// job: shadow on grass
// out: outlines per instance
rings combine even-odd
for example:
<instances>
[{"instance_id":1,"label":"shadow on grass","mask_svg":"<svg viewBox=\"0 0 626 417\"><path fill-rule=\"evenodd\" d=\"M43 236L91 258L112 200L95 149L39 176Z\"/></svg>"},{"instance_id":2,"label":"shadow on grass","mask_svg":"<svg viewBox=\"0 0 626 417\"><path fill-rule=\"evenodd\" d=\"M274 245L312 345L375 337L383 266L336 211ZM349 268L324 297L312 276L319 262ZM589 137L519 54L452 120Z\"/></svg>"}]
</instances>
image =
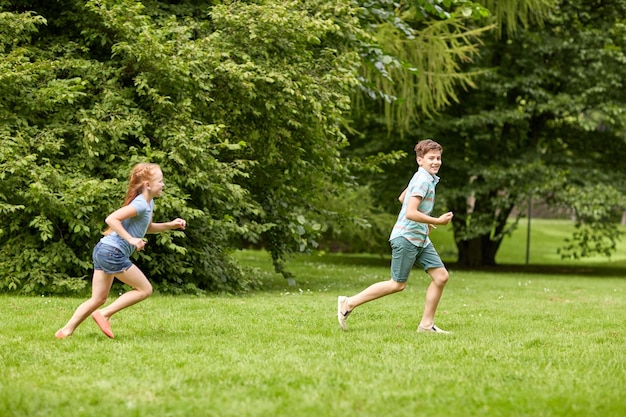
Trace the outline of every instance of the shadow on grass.
<instances>
[{"instance_id":1,"label":"shadow on grass","mask_svg":"<svg viewBox=\"0 0 626 417\"><path fill-rule=\"evenodd\" d=\"M597 277L626 277L626 266L606 265L582 265L560 264L547 265L547 264L536 265L514 264L499 264L495 266L483 267L470 267L451 262L444 261L447 268L452 271L463 271L484 272L506 274L508 273L515 274L523 273L528 274L548 274L558 276L564 276L571 275ZM377 256L373 255L351 254L346 254L332 253L298 258L298 261L305 262L316 262L335 265L378 267L389 267L390 263L390 256L386 255ZM417 264L414 268L421 268Z\"/></svg>"},{"instance_id":2,"label":"shadow on grass","mask_svg":"<svg viewBox=\"0 0 626 417\"><path fill-rule=\"evenodd\" d=\"M603 278L626 277L626 268L622 266L591 265L536 265L514 264L500 264L495 266L483 267L470 267L464 266L454 263L446 263L448 270L465 271L486 272L504 274L508 273L517 274L521 273L530 274L536 274L562 276L574 275L579 276L585 276Z\"/></svg>"},{"instance_id":3,"label":"shadow on grass","mask_svg":"<svg viewBox=\"0 0 626 417\"><path fill-rule=\"evenodd\" d=\"M389 267L391 257L386 255L355 254L331 253L333 254L322 254L311 256L304 256L296 258L296 261L316 262L335 265L358 266L381 267Z\"/></svg>"}]
</instances>

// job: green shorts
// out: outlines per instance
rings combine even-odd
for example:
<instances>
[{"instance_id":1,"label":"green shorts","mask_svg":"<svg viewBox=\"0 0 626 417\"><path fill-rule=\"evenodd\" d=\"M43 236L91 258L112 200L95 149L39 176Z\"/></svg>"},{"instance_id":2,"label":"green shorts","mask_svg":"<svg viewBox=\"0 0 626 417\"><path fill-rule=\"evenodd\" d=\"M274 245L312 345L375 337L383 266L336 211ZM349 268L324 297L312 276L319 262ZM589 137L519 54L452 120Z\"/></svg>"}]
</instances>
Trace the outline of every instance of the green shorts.
<instances>
[{"instance_id":1,"label":"green shorts","mask_svg":"<svg viewBox=\"0 0 626 417\"><path fill-rule=\"evenodd\" d=\"M422 247L418 247L409 242L405 237L398 237L391 240L390 244L392 248L391 273L392 279L397 282L406 282L410 272L417 258L417 260L426 272L430 269L435 268L444 267L443 262L432 244Z\"/></svg>"}]
</instances>

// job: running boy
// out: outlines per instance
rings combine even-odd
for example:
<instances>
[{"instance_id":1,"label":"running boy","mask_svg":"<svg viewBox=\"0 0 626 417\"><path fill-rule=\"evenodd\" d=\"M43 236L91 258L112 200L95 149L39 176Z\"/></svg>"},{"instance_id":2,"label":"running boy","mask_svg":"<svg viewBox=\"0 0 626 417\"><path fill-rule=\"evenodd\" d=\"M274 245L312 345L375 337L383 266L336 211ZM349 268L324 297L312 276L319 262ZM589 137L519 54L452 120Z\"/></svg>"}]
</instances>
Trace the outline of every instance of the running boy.
<instances>
[{"instance_id":1,"label":"running boy","mask_svg":"<svg viewBox=\"0 0 626 417\"><path fill-rule=\"evenodd\" d=\"M437 175L442 163L442 146L429 138L420 142L415 146L416 158L419 167L406 188L399 197L402 207L389 239L392 248L391 279L375 283L352 297L338 296L338 321L342 330L346 330L346 319L355 308L365 303L404 290L409 274L416 260L430 276L432 281L427 289L423 316L417 330L421 332L440 333L448 333L435 325L434 316L449 274L428 236L430 229L438 225L446 225L453 219L453 212L448 212L436 218L429 216L434 207L435 187L439 180Z\"/></svg>"},{"instance_id":2,"label":"running boy","mask_svg":"<svg viewBox=\"0 0 626 417\"><path fill-rule=\"evenodd\" d=\"M109 215L105 221L109 227L100 241L93 250L94 269L92 281L92 297L80 305L66 324L54 334L57 339L64 339L73 334L77 326L91 315L104 334L110 338L114 337L110 323L110 316L147 298L152 294L152 286L142 271L129 260L135 250L139 251L143 249L146 243L143 239L146 233L156 233L172 229L185 229L186 224L185 220L178 218L166 223L152 223L152 214L154 207L154 198L160 196L164 187L163 175L159 165L150 163L141 163L134 166L131 172L124 205ZM114 277L133 288L103 309L98 310L107 300Z\"/></svg>"}]
</instances>

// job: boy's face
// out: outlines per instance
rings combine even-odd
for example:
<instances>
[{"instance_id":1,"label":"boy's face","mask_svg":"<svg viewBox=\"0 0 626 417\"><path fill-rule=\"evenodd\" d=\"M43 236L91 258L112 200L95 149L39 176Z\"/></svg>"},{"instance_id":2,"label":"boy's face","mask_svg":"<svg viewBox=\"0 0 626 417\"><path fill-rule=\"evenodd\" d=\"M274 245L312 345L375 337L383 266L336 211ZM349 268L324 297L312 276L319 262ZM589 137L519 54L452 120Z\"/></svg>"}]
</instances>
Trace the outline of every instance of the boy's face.
<instances>
[{"instance_id":1,"label":"boy's face","mask_svg":"<svg viewBox=\"0 0 626 417\"><path fill-rule=\"evenodd\" d=\"M436 150L431 150L425 154L421 157L417 156L417 162L419 166L425 169L432 175L436 175L441 167L442 161L441 156L441 152Z\"/></svg>"}]
</instances>

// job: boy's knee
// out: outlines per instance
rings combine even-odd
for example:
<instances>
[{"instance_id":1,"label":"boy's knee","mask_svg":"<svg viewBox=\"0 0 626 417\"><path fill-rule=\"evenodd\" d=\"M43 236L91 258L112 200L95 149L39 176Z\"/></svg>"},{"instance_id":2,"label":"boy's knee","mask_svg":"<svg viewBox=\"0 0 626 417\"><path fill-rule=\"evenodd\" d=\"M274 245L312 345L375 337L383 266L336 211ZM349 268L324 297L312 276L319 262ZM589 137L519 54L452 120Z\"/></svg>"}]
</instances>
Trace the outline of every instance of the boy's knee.
<instances>
[{"instance_id":1,"label":"boy's knee","mask_svg":"<svg viewBox=\"0 0 626 417\"><path fill-rule=\"evenodd\" d=\"M444 268L440 268L442 269L437 269L433 271L431 271L431 277L434 283L439 286L443 286L447 283L449 278L449 274L447 270Z\"/></svg>"},{"instance_id":2,"label":"boy's knee","mask_svg":"<svg viewBox=\"0 0 626 417\"><path fill-rule=\"evenodd\" d=\"M397 292L404 290L406 288L407 284L406 282L399 282L395 281L391 280L394 284L394 290Z\"/></svg>"}]
</instances>

